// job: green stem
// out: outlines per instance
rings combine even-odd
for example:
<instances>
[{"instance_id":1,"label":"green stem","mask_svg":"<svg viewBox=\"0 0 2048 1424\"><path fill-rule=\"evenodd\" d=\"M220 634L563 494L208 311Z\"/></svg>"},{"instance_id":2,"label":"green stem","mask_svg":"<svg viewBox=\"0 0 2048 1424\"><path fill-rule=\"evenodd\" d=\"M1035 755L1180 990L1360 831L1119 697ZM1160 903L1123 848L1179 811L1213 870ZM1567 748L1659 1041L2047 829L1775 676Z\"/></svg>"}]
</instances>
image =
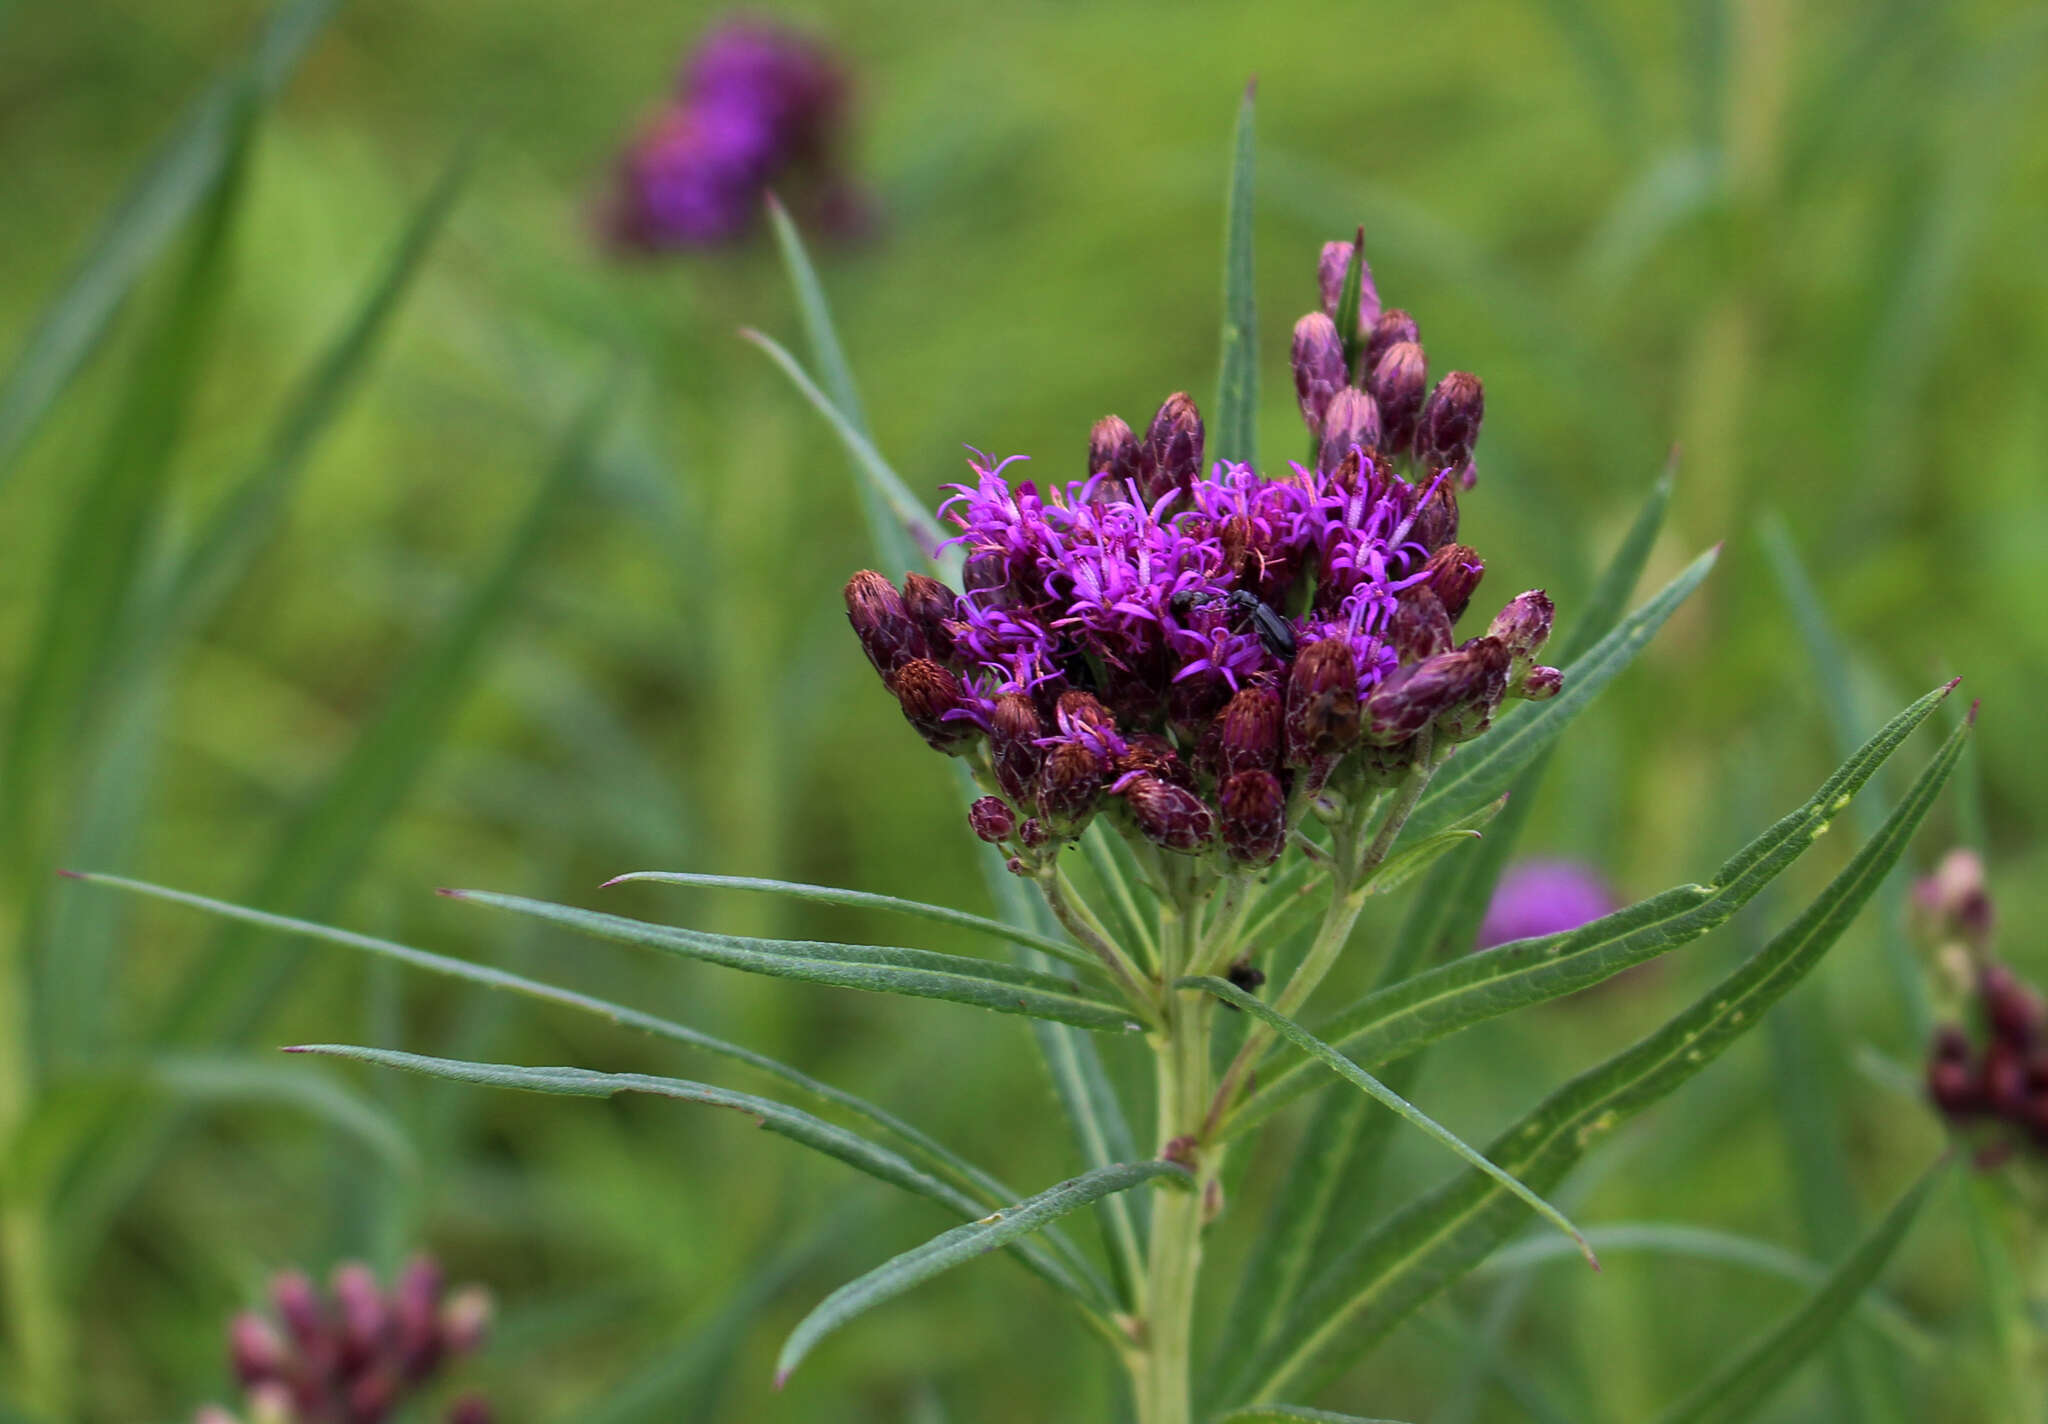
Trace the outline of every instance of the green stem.
<instances>
[{"instance_id":1,"label":"green stem","mask_svg":"<svg viewBox=\"0 0 2048 1424\"><path fill-rule=\"evenodd\" d=\"M1071 884L1054 862L1049 864L1037 877L1044 898L1061 925L1080 943L1100 959L1124 991L1132 1007L1149 1024L1157 1021L1159 1010L1141 972L1112 940L1092 910L1071 893Z\"/></svg>"}]
</instances>

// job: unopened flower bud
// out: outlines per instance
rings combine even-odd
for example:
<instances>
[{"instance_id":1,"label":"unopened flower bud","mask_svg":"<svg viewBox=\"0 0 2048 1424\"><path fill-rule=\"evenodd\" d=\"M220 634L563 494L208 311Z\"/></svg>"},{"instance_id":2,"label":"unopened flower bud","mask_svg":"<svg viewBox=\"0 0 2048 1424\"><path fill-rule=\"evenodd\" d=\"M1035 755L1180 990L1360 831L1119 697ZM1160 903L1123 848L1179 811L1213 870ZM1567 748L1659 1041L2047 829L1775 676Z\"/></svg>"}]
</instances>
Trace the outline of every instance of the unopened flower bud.
<instances>
[{"instance_id":1,"label":"unopened flower bud","mask_svg":"<svg viewBox=\"0 0 2048 1424\"><path fill-rule=\"evenodd\" d=\"M1146 436L1144 452L1149 472L1146 499L1156 500L1175 488L1187 492L1201 475L1204 438L1203 423L1195 403L1183 392L1169 396L1156 413Z\"/></svg>"},{"instance_id":2,"label":"unopened flower bud","mask_svg":"<svg viewBox=\"0 0 2048 1424\"><path fill-rule=\"evenodd\" d=\"M1128 424L1119 416L1112 414L1097 421L1091 432L1088 460L1088 471L1091 476L1105 474L1113 481L1119 484L1136 476L1139 472L1141 453L1139 442Z\"/></svg>"},{"instance_id":3,"label":"unopened flower bud","mask_svg":"<svg viewBox=\"0 0 2048 1424\"><path fill-rule=\"evenodd\" d=\"M902 601L909 616L921 634L932 658L942 662L951 662L954 651L954 637L949 625L960 618L959 599L942 581L913 571L905 576Z\"/></svg>"},{"instance_id":4,"label":"unopened flower bud","mask_svg":"<svg viewBox=\"0 0 2048 1424\"><path fill-rule=\"evenodd\" d=\"M915 658L901 665L892 684L906 719L934 749L956 755L972 737L976 730L971 721L946 715L965 707L964 695L957 678L941 665L926 658Z\"/></svg>"},{"instance_id":5,"label":"unopened flower bud","mask_svg":"<svg viewBox=\"0 0 2048 1424\"><path fill-rule=\"evenodd\" d=\"M1121 793L1137 828L1146 839L1164 849L1193 855L1206 847L1214 836L1214 817L1206 805L1191 791L1143 773L1131 780Z\"/></svg>"},{"instance_id":6,"label":"unopened flower bud","mask_svg":"<svg viewBox=\"0 0 2048 1424\"><path fill-rule=\"evenodd\" d=\"M1216 722L1219 733L1217 756L1219 779L1244 771L1270 771L1278 768L1283 748L1283 706L1280 696L1268 687L1247 687L1236 693Z\"/></svg>"},{"instance_id":7,"label":"unopened flower bud","mask_svg":"<svg viewBox=\"0 0 2048 1424\"><path fill-rule=\"evenodd\" d=\"M976 836L988 843L1001 843L1012 834L1016 826L1016 817L1011 807L998 796L984 796L975 800L969 807L969 824Z\"/></svg>"},{"instance_id":8,"label":"unopened flower bud","mask_svg":"<svg viewBox=\"0 0 2048 1424\"><path fill-rule=\"evenodd\" d=\"M1381 312L1370 328L1362 358L1362 370L1369 375L1376 370L1381 360L1394 346L1404 343L1420 344L1419 330L1412 316L1404 310L1396 308Z\"/></svg>"},{"instance_id":9,"label":"unopened flower bud","mask_svg":"<svg viewBox=\"0 0 2048 1424\"><path fill-rule=\"evenodd\" d=\"M302 1273L291 1271L278 1274L273 1280L271 1290L273 1304L291 1337L298 1345L305 1346L321 1340L326 1332L326 1318L318 1294L311 1280Z\"/></svg>"},{"instance_id":10,"label":"unopened flower bud","mask_svg":"<svg viewBox=\"0 0 2048 1424\"><path fill-rule=\"evenodd\" d=\"M1510 653L1509 683L1511 687L1519 688L1534 665L1534 659L1548 641L1554 620L1554 605L1544 590L1536 589L1519 594L1498 613L1488 628L1489 636L1499 639Z\"/></svg>"},{"instance_id":11,"label":"unopened flower bud","mask_svg":"<svg viewBox=\"0 0 2048 1424\"><path fill-rule=\"evenodd\" d=\"M2015 1118L2026 1110L2028 1100L2027 1071L2024 1054L2017 1046L1995 1039L1987 1048L1983 1063L1980 1092L1991 1111L2003 1117Z\"/></svg>"},{"instance_id":12,"label":"unopened flower bud","mask_svg":"<svg viewBox=\"0 0 2048 1424\"><path fill-rule=\"evenodd\" d=\"M1436 480L1422 486L1422 505L1415 511L1410 530L1410 538L1430 553L1457 537L1460 513L1456 490L1450 481Z\"/></svg>"},{"instance_id":13,"label":"unopened flower bud","mask_svg":"<svg viewBox=\"0 0 2048 1424\"><path fill-rule=\"evenodd\" d=\"M1294 382L1303 419L1311 433L1323 430L1325 412L1336 394L1348 385L1348 374L1337 326L1328 315L1318 312L1301 317L1293 331L1292 360Z\"/></svg>"},{"instance_id":14,"label":"unopened flower bud","mask_svg":"<svg viewBox=\"0 0 2048 1424\"><path fill-rule=\"evenodd\" d=\"M1056 714L1062 725L1075 724L1098 729L1115 727L1115 718L1106 706L1093 694L1084 690L1070 690L1059 695L1056 705Z\"/></svg>"},{"instance_id":15,"label":"unopened flower bud","mask_svg":"<svg viewBox=\"0 0 2048 1424\"><path fill-rule=\"evenodd\" d=\"M1971 1061L1971 1046L1962 1029L1952 1024L1937 1030L1929 1055L1927 1077L1928 1093L1939 1111L1953 1119L1964 1118L1980 1110L1983 1105L1978 1082Z\"/></svg>"},{"instance_id":16,"label":"unopened flower bud","mask_svg":"<svg viewBox=\"0 0 2048 1424\"><path fill-rule=\"evenodd\" d=\"M1220 820L1224 845L1233 862L1252 867L1266 866L1279 858L1286 841L1286 797L1277 777L1267 770L1246 770L1228 776L1219 787Z\"/></svg>"},{"instance_id":17,"label":"unopened flower bud","mask_svg":"<svg viewBox=\"0 0 2048 1424\"><path fill-rule=\"evenodd\" d=\"M382 1347L392 1324L391 1312L371 1270L361 1262L344 1262L335 1268L329 1285L339 1314L341 1357L345 1367L365 1362Z\"/></svg>"},{"instance_id":18,"label":"unopened flower bud","mask_svg":"<svg viewBox=\"0 0 2048 1424\"><path fill-rule=\"evenodd\" d=\"M1156 734L1143 733L1129 739L1124 752L1116 761L1113 771L1120 776L1136 771L1146 772L1172 784L1193 788L1194 781L1181 757L1170 741Z\"/></svg>"},{"instance_id":19,"label":"unopened flower bud","mask_svg":"<svg viewBox=\"0 0 2048 1424\"><path fill-rule=\"evenodd\" d=\"M1517 685L1511 689L1513 695L1532 701L1544 701L1555 696L1561 689L1564 681L1562 671L1555 667L1544 665L1531 667Z\"/></svg>"},{"instance_id":20,"label":"unopened flower bud","mask_svg":"<svg viewBox=\"0 0 2048 1424\"><path fill-rule=\"evenodd\" d=\"M1422 412L1416 440L1416 455L1421 465L1428 470L1462 471L1469 463L1480 432L1484 408L1483 385L1477 377L1468 373L1453 371L1437 384Z\"/></svg>"},{"instance_id":21,"label":"unopened flower bud","mask_svg":"<svg viewBox=\"0 0 2048 1424\"><path fill-rule=\"evenodd\" d=\"M861 570L848 581L844 593L849 620L867 655L885 681L889 681L907 661L929 656L924 637L894 585L882 573Z\"/></svg>"},{"instance_id":22,"label":"unopened flower bud","mask_svg":"<svg viewBox=\"0 0 2048 1424\"><path fill-rule=\"evenodd\" d=\"M1482 635L1443 657L1460 661L1460 674L1467 678L1465 695L1437 717L1435 725L1438 742L1460 743L1478 736L1490 727L1492 718L1506 694L1511 657L1505 645L1493 637Z\"/></svg>"},{"instance_id":23,"label":"unopened flower bud","mask_svg":"<svg viewBox=\"0 0 2048 1424\"><path fill-rule=\"evenodd\" d=\"M2020 1050L2030 1050L2039 1036L2043 1022L2043 1007L2039 998L2004 965L1992 964L1985 967L1980 978L1980 990L1987 1022L1995 1038Z\"/></svg>"},{"instance_id":24,"label":"unopened flower bud","mask_svg":"<svg viewBox=\"0 0 2048 1424\"><path fill-rule=\"evenodd\" d=\"M1013 803L1027 807L1034 803L1037 779L1043 760L1043 749L1037 743L1044 734L1042 721L1031 699L1019 693L1006 693L996 697L991 715L990 746L993 767L999 786Z\"/></svg>"},{"instance_id":25,"label":"unopened flower bud","mask_svg":"<svg viewBox=\"0 0 2048 1424\"><path fill-rule=\"evenodd\" d=\"M1300 649L1289 671L1285 708L1285 753L1288 766L1306 767L1321 757L1339 754L1355 740L1359 727L1356 659L1348 642L1340 637L1313 642Z\"/></svg>"},{"instance_id":26,"label":"unopened flower bud","mask_svg":"<svg viewBox=\"0 0 2048 1424\"><path fill-rule=\"evenodd\" d=\"M1007 561L1000 551L984 548L967 554L962 567L962 588L969 592L983 592L1000 589L1008 582L1009 574Z\"/></svg>"},{"instance_id":27,"label":"unopened flower bud","mask_svg":"<svg viewBox=\"0 0 2048 1424\"><path fill-rule=\"evenodd\" d=\"M1096 752L1076 740L1059 741L1049 750L1039 777L1038 802L1048 832L1065 838L1077 834L1093 813L1106 780L1106 769Z\"/></svg>"},{"instance_id":28,"label":"unopened flower bud","mask_svg":"<svg viewBox=\"0 0 2048 1424\"><path fill-rule=\"evenodd\" d=\"M1322 310L1333 319L1337 317L1344 283L1356 246L1351 241L1333 241L1323 244L1318 262L1318 281ZM1360 259L1359 329L1369 333L1380 314L1380 301L1369 263Z\"/></svg>"},{"instance_id":29,"label":"unopened flower bud","mask_svg":"<svg viewBox=\"0 0 2048 1424\"><path fill-rule=\"evenodd\" d=\"M1462 615L1483 576L1485 564L1475 550L1461 544L1451 543L1438 548L1424 564L1424 582L1436 594L1453 623Z\"/></svg>"},{"instance_id":30,"label":"unopened flower bud","mask_svg":"<svg viewBox=\"0 0 2048 1424\"><path fill-rule=\"evenodd\" d=\"M1372 690L1363 707L1363 736L1380 747L1406 742L1421 730L1460 709L1482 704L1489 711L1505 690L1506 653L1499 641L1482 637L1465 646L1398 669ZM1469 714L1459 719L1456 730L1463 732L1472 720Z\"/></svg>"},{"instance_id":31,"label":"unopened flower bud","mask_svg":"<svg viewBox=\"0 0 2048 1424\"><path fill-rule=\"evenodd\" d=\"M1372 451L1378 448L1383 438L1381 415L1373 397L1356 387L1346 386L1335 394L1326 409L1318 456L1319 469L1336 470L1357 450Z\"/></svg>"},{"instance_id":32,"label":"unopened flower bud","mask_svg":"<svg viewBox=\"0 0 2048 1424\"><path fill-rule=\"evenodd\" d=\"M1038 849L1051 841L1051 834L1040 819L1033 817L1024 820L1019 830L1019 841L1027 849Z\"/></svg>"},{"instance_id":33,"label":"unopened flower bud","mask_svg":"<svg viewBox=\"0 0 2048 1424\"><path fill-rule=\"evenodd\" d=\"M1455 642L1452 622L1440 599L1427 584L1418 584L1402 593L1389 623L1388 638L1400 663L1407 664L1450 651Z\"/></svg>"},{"instance_id":34,"label":"unopened flower bud","mask_svg":"<svg viewBox=\"0 0 2048 1424\"><path fill-rule=\"evenodd\" d=\"M355 1376L347 1387L347 1419L350 1424L381 1424L397 1404L402 1394L401 1383L390 1371L379 1369Z\"/></svg>"},{"instance_id":35,"label":"unopened flower bud","mask_svg":"<svg viewBox=\"0 0 2048 1424\"><path fill-rule=\"evenodd\" d=\"M1408 451L1413 445L1427 389L1427 365L1423 347L1411 341L1398 343L1389 348L1372 368L1370 390L1378 406L1381 418L1383 447L1392 453Z\"/></svg>"},{"instance_id":36,"label":"unopened flower bud","mask_svg":"<svg viewBox=\"0 0 2048 1424\"><path fill-rule=\"evenodd\" d=\"M229 1331L231 1363L238 1381L245 1387L277 1377L286 1369L289 1359L288 1347L273 1325L263 1317L252 1312L243 1312L233 1318Z\"/></svg>"}]
</instances>

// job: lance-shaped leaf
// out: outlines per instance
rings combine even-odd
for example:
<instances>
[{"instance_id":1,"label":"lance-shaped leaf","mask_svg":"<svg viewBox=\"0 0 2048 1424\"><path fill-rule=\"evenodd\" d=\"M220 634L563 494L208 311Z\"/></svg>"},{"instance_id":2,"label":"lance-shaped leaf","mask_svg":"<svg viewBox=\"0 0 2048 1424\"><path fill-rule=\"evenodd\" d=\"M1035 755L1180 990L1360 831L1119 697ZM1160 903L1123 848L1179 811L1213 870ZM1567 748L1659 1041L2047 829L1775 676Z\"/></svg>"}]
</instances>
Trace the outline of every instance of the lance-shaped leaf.
<instances>
[{"instance_id":1,"label":"lance-shaped leaf","mask_svg":"<svg viewBox=\"0 0 2048 1424\"><path fill-rule=\"evenodd\" d=\"M1895 864L1956 764L1969 728L1967 723L1950 737L1882 827L1813 903L1761 950L1656 1033L1571 1081L1491 1143L1486 1156L1535 1191L1549 1191L1596 1144L1624 1120L1661 1099L1704 1069L1819 963ZM1472 1268L1505 1238L1522 1212L1522 1203L1487 1175L1468 1171L1378 1223L1338 1254L1298 1300L1285 1346L1262 1353L1246 1394L1315 1389L1392 1330L1408 1314Z\"/></svg>"},{"instance_id":2,"label":"lance-shaped leaf","mask_svg":"<svg viewBox=\"0 0 2048 1424\"><path fill-rule=\"evenodd\" d=\"M822 1118L774 1100L688 1080L633 1073L616 1073L573 1067L508 1065L455 1060L355 1045L313 1044L290 1047L285 1051L343 1058L460 1082L548 1094L605 1098L621 1093L640 1093L727 1108L753 1117L761 1127L841 1161L866 1174L970 1216L979 1216L986 1208L926 1172L896 1152ZM1123 1338L1095 1303L1096 1297L1060 1267L1040 1254L1021 1253L1033 1270L1074 1298L1094 1325L1113 1341Z\"/></svg>"},{"instance_id":3,"label":"lance-shaped leaf","mask_svg":"<svg viewBox=\"0 0 2048 1424\"><path fill-rule=\"evenodd\" d=\"M1464 749L1437 773L1408 821L1403 842L1413 842L1445 828L1482 803L1509 789L1515 778L1561 735L1566 726L1640 653L1661 626L1711 571L1720 553L1718 545L1697 558L1669 584L1564 670L1563 690L1545 702L1528 704L1500 721L1485 737Z\"/></svg>"},{"instance_id":4,"label":"lance-shaped leaf","mask_svg":"<svg viewBox=\"0 0 2048 1424\"><path fill-rule=\"evenodd\" d=\"M688 930L516 896L466 890L446 890L449 897L547 920L599 938L642 946L750 972L850 988L946 1000L1100 1030L1125 1031L1140 1027L1124 1008L1082 994L1071 980L1050 973L1007 964L898 947L767 939Z\"/></svg>"},{"instance_id":5,"label":"lance-shaped leaf","mask_svg":"<svg viewBox=\"0 0 2048 1424\"><path fill-rule=\"evenodd\" d=\"M241 906L187 892L117 876L66 871L79 880L202 910L254 927L314 939L485 988L506 991L583 1012L736 1062L779 1080L866 1121L894 1137L927 1170L981 1200L973 1203L947 1197L946 1204L965 1210L1014 1199L1016 1191L911 1124L863 1098L815 1078L779 1060L680 1023L555 984L373 936ZM1092 1284L1095 1299L1107 1304L1108 1294L1085 1258L1052 1233L1073 1272Z\"/></svg>"},{"instance_id":6,"label":"lance-shaped leaf","mask_svg":"<svg viewBox=\"0 0 2048 1424\"><path fill-rule=\"evenodd\" d=\"M1265 1022L1311 1058L1354 1085L1445 1146L1521 1200L1574 1241L1596 1271L1599 1263L1583 1235L1561 1212L1497 1165L1340 1053L1261 1000L1223 979L1211 976L1196 976L1176 980L1176 988L1206 990Z\"/></svg>"},{"instance_id":7,"label":"lance-shaped leaf","mask_svg":"<svg viewBox=\"0 0 2048 1424\"><path fill-rule=\"evenodd\" d=\"M1256 422L1258 395L1255 284L1253 253L1253 184L1255 149L1255 82L1245 89L1233 132L1231 173L1226 207L1222 334L1218 399L1210 435L1213 459L1248 464L1256 459Z\"/></svg>"},{"instance_id":8,"label":"lance-shaped leaf","mask_svg":"<svg viewBox=\"0 0 2048 1424\"><path fill-rule=\"evenodd\" d=\"M888 911L986 934L1066 960L1099 973L1106 972L1100 961L1073 943L957 909L870 892L770 879L678 872L644 871L623 873L605 882L603 888L634 882L650 882L775 894L814 902Z\"/></svg>"},{"instance_id":9,"label":"lance-shaped leaf","mask_svg":"<svg viewBox=\"0 0 2048 1424\"><path fill-rule=\"evenodd\" d=\"M1813 796L1723 863L1709 884L1677 887L1572 931L1514 943L1459 958L1369 994L1322 1027L1321 1036L1361 1062L1375 1068L1486 1019L1577 990L1699 938L1724 922L1813 845L1885 760L1928 718L1955 684L1933 690L1899 713L1823 783ZM1226 1124L1224 1136L1236 1136L1321 1082L1305 1060L1280 1069Z\"/></svg>"},{"instance_id":10,"label":"lance-shaped leaf","mask_svg":"<svg viewBox=\"0 0 2048 1424\"><path fill-rule=\"evenodd\" d=\"M1829 1338L1836 1326L1865 1293L1903 1239L1945 1164L1945 1159L1928 1169L1800 1307L1703 1381L1688 1397L1659 1416L1658 1424L1738 1424L1756 1417L1756 1410Z\"/></svg>"},{"instance_id":11,"label":"lance-shaped leaf","mask_svg":"<svg viewBox=\"0 0 2048 1424\"><path fill-rule=\"evenodd\" d=\"M833 1292L799 1323L783 1346L776 1364L777 1387L820 1340L867 1310L901 1294L942 1271L996 1249L1098 1199L1164 1176L1188 1180L1188 1171L1175 1163L1156 1160L1113 1165L1089 1172L932 1239Z\"/></svg>"}]
</instances>

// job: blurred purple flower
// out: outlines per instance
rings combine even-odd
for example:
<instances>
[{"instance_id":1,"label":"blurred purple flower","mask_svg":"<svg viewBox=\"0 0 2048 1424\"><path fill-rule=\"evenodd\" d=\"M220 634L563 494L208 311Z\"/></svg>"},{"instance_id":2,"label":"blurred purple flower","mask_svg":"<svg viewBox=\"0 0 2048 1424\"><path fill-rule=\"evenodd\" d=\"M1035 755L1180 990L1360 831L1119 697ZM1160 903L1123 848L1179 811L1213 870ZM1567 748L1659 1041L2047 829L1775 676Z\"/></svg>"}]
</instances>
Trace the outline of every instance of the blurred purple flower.
<instances>
[{"instance_id":1,"label":"blurred purple flower","mask_svg":"<svg viewBox=\"0 0 2048 1424\"><path fill-rule=\"evenodd\" d=\"M824 228L843 234L865 225L866 202L836 168L846 118L848 86L844 68L821 45L763 20L729 20L707 36L686 64L677 92L622 155L615 185L602 212L605 234L622 249L652 252L728 244L748 234L770 185L792 185Z\"/></svg>"},{"instance_id":2,"label":"blurred purple flower","mask_svg":"<svg viewBox=\"0 0 2048 1424\"><path fill-rule=\"evenodd\" d=\"M1584 864L1560 859L1532 859L1516 863L1503 874L1479 930L1476 948L1483 951L1508 942L1565 932L1616 911L1620 902L1601 876Z\"/></svg>"}]
</instances>

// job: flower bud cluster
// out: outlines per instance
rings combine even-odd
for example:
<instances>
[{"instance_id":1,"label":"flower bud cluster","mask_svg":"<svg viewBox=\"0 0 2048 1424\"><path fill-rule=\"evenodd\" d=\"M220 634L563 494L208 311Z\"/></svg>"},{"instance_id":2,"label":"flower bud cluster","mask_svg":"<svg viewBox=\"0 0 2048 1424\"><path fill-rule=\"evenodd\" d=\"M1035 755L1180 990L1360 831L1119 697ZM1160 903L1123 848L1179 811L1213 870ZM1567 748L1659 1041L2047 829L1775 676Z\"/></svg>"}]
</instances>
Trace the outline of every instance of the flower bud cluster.
<instances>
[{"instance_id":1,"label":"flower bud cluster","mask_svg":"<svg viewBox=\"0 0 2048 1424\"><path fill-rule=\"evenodd\" d=\"M276 1319L251 1311L236 1316L229 1328L230 1361L243 1390L247 1424L374 1424L391 1418L436 1382L450 1361L478 1349L488 1328L492 1309L488 1294L476 1286L445 1293L439 1266L424 1256L407 1265L387 1292L364 1264L347 1262L335 1269L325 1294L300 1272L281 1273L272 1283L271 1300ZM450 1424L489 1424L493 1413L478 1395L465 1395L444 1413ZM235 1424L235 1415L216 1406L200 1410L194 1424Z\"/></svg>"},{"instance_id":2,"label":"flower bud cluster","mask_svg":"<svg viewBox=\"0 0 2048 1424\"><path fill-rule=\"evenodd\" d=\"M937 750L971 758L991 791L969 813L975 834L1010 851L1020 872L1039 866L1098 815L1167 852L1219 855L1242 867L1270 864L1286 845L1291 822L1325 785L1371 790L1398 782L1418 761L1485 732L1504 698L1553 696L1562 675L1534 662L1549 635L1554 609L1540 589L1515 597L1480 635L1460 642L1455 631L1485 572L1481 555L1458 541L1457 479L1468 468L1482 410L1478 380L1455 372L1427 392L1422 352L1406 313L1381 311L1368 273L1361 276L1359 363L1386 337L1366 386L1333 317L1351 257L1326 248L1318 274L1326 305L1296 329L1297 390L1320 457L1270 480L1245 463L1205 462L1203 418L1186 393L1169 395L1140 434L1120 416L1105 416L1090 433L1085 478L1042 486L980 456L942 508L964 560L960 591L914 573L900 587L869 570L846 585L847 614L866 653L913 727Z\"/></svg>"},{"instance_id":3,"label":"flower bud cluster","mask_svg":"<svg viewBox=\"0 0 2048 1424\"><path fill-rule=\"evenodd\" d=\"M864 201L837 170L836 155L847 109L847 78L836 60L813 41L758 21L730 21L707 36L689 60L673 96L623 154L602 221L608 237L622 248L649 252L720 245L740 239L752 228L768 186L795 179L814 191L816 215L828 230L850 231L862 226Z\"/></svg>"},{"instance_id":4,"label":"flower bud cluster","mask_svg":"<svg viewBox=\"0 0 2048 1424\"><path fill-rule=\"evenodd\" d=\"M1973 1014L1981 1029L1977 1034L1953 1023L1937 1030L1930 1047L1926 1078L1930 1100L1951 1126L1959 1130L1989 1129L1988 1142L1979 1159L1987 1165L1999 1159L2018 1140L2048 1152L2048 1039L2043 1039L2048 1020L2040 996L2002 964L1986 960L1978 974Z\"/></svg>"}]
</instances>

